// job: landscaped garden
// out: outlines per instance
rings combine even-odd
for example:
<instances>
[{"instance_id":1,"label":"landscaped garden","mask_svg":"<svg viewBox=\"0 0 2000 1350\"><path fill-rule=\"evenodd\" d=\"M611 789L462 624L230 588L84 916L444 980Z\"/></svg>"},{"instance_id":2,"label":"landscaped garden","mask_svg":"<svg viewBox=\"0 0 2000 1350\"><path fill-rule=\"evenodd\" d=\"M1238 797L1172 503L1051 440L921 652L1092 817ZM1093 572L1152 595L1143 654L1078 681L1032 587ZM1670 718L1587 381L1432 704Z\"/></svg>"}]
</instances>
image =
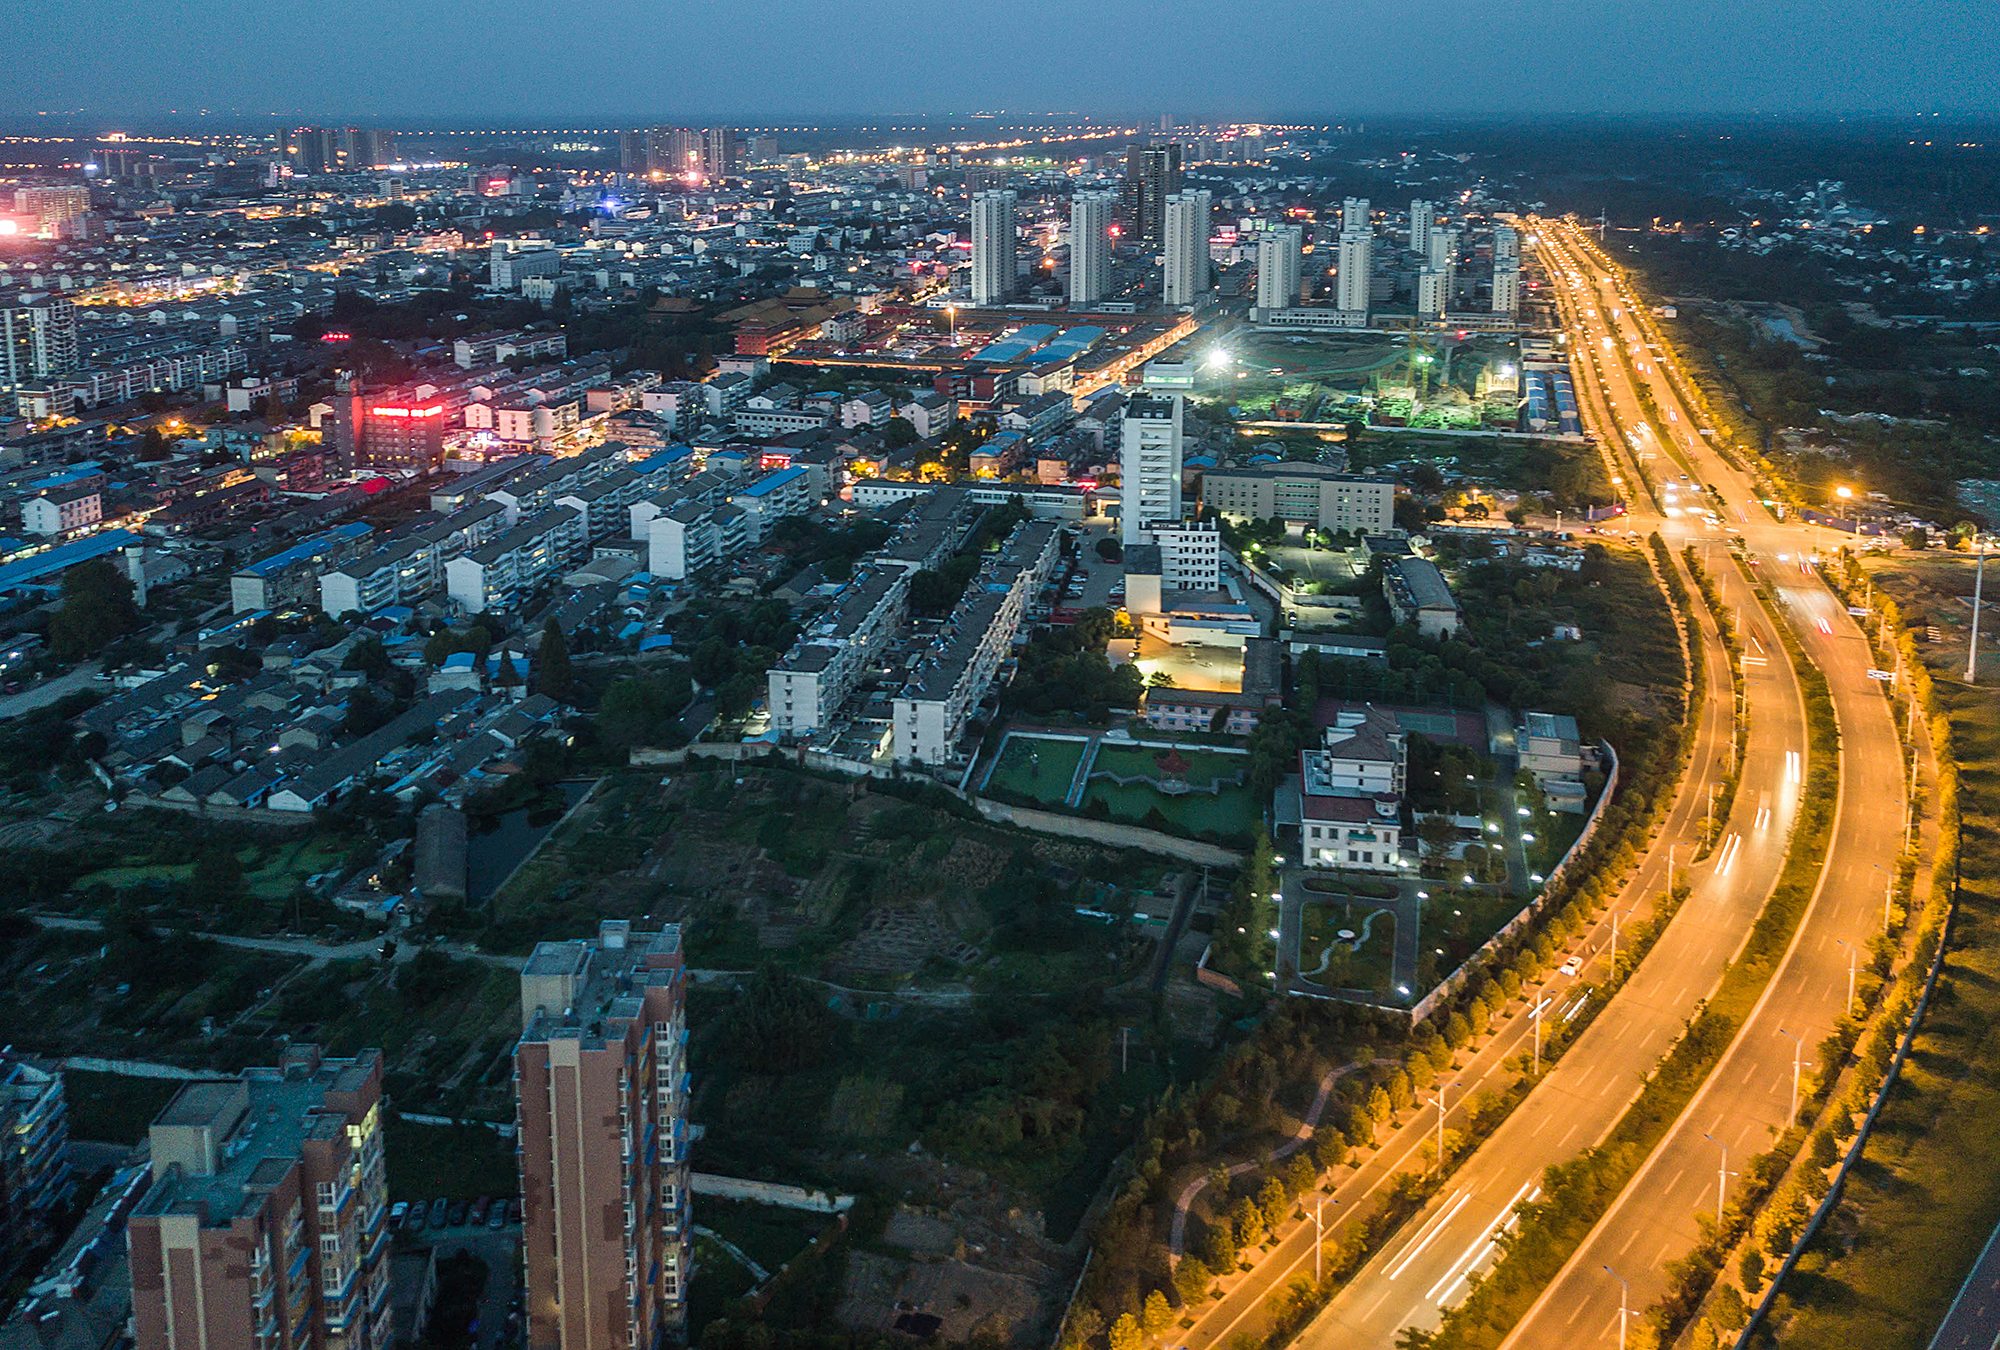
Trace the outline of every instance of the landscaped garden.
<instances>
[{"instance_id":1,"label":"landscaped garden","mask_svg":"<svg viewBox=\"0 0 2000 1350\"><path fill-rule=\"evenodd\" d=\"M1302 906L1299 969L1301 978L1329 990L1358 991L1386 994L1392 990L1396 921L1392 911L1365 901L1350 903L1311 900Z\"/></svg>"}]
</instances>

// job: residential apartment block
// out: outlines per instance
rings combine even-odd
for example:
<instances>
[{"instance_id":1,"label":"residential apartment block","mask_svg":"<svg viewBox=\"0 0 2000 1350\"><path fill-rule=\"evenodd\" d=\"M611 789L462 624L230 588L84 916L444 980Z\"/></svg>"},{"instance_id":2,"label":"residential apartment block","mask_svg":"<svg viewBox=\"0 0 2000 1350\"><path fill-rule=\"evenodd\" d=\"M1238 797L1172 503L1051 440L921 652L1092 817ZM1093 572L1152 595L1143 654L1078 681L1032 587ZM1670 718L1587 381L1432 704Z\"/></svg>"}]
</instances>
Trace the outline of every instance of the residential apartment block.
<instances>
[{"instance_id":1,"label":"residential apartment block","mask_svg":"<svg viewBox=\"0 0 2000 1350\"><path fill-rule=\"evenodd\" d=\"M685 968L678 927L640 933L628 921L606 920L595 941L539 942L521 974L522 1034L514 1054L529 1350L651 1350L683 1323L692 1249L686 1110L690 1081L686 1059Z\"/></svg>"},{"instance_id":2,"label":"residential apartment block","mask_svg":"<svg viewBox=\"0 0 2000 1350\"><path fill-rule=\"evenodd\" d=\"M1239 469L1211 469L1204 472L1200 489L1202 506L1234 520L1278 518L1329 531L1380 532L1394 527L1394 479L1347 474L1316 463L1291 461Z\"/></svg>"},{"instance_id":3,"label":"residential apartment block","mask_svg":"<svg viewBox=\"0 0 2000 1350\"><path fill-rule=\"evenodd\" d=\"M767 701L773 728L782 733L805 734L826 726L900 627L907 605L908 573L896 568L871 569L847 583L832 610L811 625L767 676Z\"/></svg>"},{"instance_id":4,"label":"residential apartment block","mask_svg":"<svg viewBox=\"0 0 2000 1350\"><path fill-rule=\"evenodd\" d=\"M948 621L936 652L917 666L909 683L893 702L893 747L898 762L937 765L952 762L972 712L980 705L1008 656L1029 604L1051 572L1060 553L1060 528L1052 521L1030 520L1018 526L973 582Z\"/></svg>"},{"instance_id":5,"label":"residential apartment block","mask_svg":"<svg viewBox=\"0 0 2000 1350\"><path fill-rule=\"evenodd\" d=\"M315 1045L290 1046L275 1068L249 1068L234 1080L191 1082L181 1089L150 1127L152 1184L130 1219L127 1235L137 1350L384 1350L391 1344L387 1209L381 1124L382 1056L370 1049L351 1059L326 1059Z\"/></svg>"}]
</instances>

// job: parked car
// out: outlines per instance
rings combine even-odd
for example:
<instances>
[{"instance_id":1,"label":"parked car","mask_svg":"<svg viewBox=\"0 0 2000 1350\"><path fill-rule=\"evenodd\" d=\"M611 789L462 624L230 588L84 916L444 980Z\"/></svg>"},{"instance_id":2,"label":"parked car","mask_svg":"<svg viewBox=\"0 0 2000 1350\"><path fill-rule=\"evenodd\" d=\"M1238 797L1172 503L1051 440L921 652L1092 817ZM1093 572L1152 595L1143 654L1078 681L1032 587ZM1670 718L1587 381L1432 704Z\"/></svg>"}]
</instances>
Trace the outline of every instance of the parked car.
<instances>
[{"instance_id":1,"label":"parked car","mask_svg":"<svg viewBox=\"0 0 2000 1350\"><path fill-rule=\"evenodd\" d=\"M445 1226L449 1208L449 1201L443 1198L438 1198L433 1201L429 1209L428 1218L428 1226L432 1228L441 1228Z\"/></svg>"},{"instance_id":2,"label":"parked car","mask_svg":"<svg viewBox=\"0 0 2000 1350\"><path fill-rule=\"evenodd\" d=\"M487 1211L490 1203L487 1197L481 1197L472 1203L467 1221L472 1226L480 1226L485 1223Z\"/></svg>"},{"instance_id":3,"label":"parked car","mask_svg":"<svg viewBox=\"0 0 2000 1350\"><path fill-rule=\"evenodd\" d=\"M420 1231L425 1227L426 1219L426 1207L423 1203L419 1202L410 1207L402 1225L403 1231L413 1234Z\"/></svg>"},{"instance_id":4,"label":"parked car","mask_svg":"<svg viewBox=\"0 0 2000 1350\"><path fill-rule=\"evenodd\" d=\"M459 1227L465 1223L469 1209L469 1202L460 1199L449 1206L447 1223L448 1227Z\"/></svg>"},{"instance_id":5,"label":"parked car","mask_svg":"<svg viewBox=\"0 0 2000 1350\"><path fill-rule=\"evenodd\" d=\"M509 1222L517 1225L522 1222L523 1215L522 1202L517 1198L509 1201L508 1206Z\"/></svg>"},{"instance_id":6,"label":"parked car","mask_svg":"<svg viewBox=\"0 0 2000 1350\"><path fill-rule=\"evenodd\" d=\"M506 1226L508 1219L508 1211L509 1207L504 1201L496 1200L492 1206L488 1225L490 1229L499 1230Z\"/></svg>"},{"instance_id":7,"label":"parked car","mask_svg":"<svg viewBox=\"0 0 2000 1350\"><path fill-rule=\"evenodd\" d=\"M399 1226L404 1219L410 1207L407 1201L398 1201L391 1206L388 1219L390 1226Z\"/></svg>"}]
</instances>

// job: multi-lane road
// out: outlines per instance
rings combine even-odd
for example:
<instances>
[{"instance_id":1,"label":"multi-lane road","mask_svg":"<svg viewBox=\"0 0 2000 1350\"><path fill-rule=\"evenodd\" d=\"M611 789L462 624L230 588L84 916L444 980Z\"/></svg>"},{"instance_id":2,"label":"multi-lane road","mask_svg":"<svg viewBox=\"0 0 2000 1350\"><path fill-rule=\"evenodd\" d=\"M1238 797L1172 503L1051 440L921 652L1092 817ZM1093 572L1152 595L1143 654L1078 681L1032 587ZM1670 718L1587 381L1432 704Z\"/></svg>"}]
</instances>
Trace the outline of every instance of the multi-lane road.
<instances>
[{"instance_id":1,"label":"multi-lane road","mask_svg":"<svg viewBox=\"0 0 2000 1350\"><path fill-rule=\"evenodd\" d=\"M1779 639L1721 547L1728 533L1743 535L1789 611L1794 632L1829 679L1841 728L1842 792L1826 877L1767 990L1702 1091L1511 1337L1513 1347L1617 1343L1620 1305L1641 1309L1664 1290L1664 1264L1694 1245L1697 1212L1710 1211L1744 1158L1765 1147L1790 1108L1794 1063L1807 1064L1847 1003L1847 972L1881 922L1884 886L1900 849L1904 827L1901 749L1861 638L1846 614L1799 560L1810 542L1804 529L1769 520L1746 482L1699 436L1699 423L1680 401L1630 301L1609 269L1564 227L1537 221L1546 257L1561 283L1585 407L1606 446L1625 449L1661 482L1665 520L1642 510L1634 523L1701 547L1744 636L1746 688L1752 720L1743 781L1717 852L1690 873L1694 893L1639 972L1516 1113L1469 1160L1449 1187L1356 1277L1301 1338L1308 1347L1390 1346L1402 1326L1432 1326L1490 1260L1515 1203L1533 1195L1543 1167L1569 1158L1608 1130L1699 1000L1714 988L1778 876L1808 757L1834 748L1809 745L1797 691ZM1720 766L1698 757L1684 798L1698 799ZM1639 396L1642 383L1667 420L1660 429ZM1670 831L1645 867L1659 869ZM1704 484L1720 490L1721 503L1696 490ZM1639 887L1660 884L1642 868Z\"/></svg>"},{"instance_id":2,"label":"multi-lane road","mask_svg":"<svg viewBox=\"0 0 2000 1350\"><path fill-rule=\"evenodd\" d=\"M1903 749L1861 630L1803 560L1816 542L1806 526L1778 523L1757 505L1754 487L1703 438L1695 412L1683 402L1634 298L1573 226L1539 225L1552 265L1570 272L1570 312L1621 415L1644 423L1632 384L1643 383L1667 425L1636 433L1641 444L1662 443L1662 465L1684 461L1697 481L1720 489L1722 513L1777 593L1797 638L1827 679L1840 731L1840 793L1827 865L1795 939L1734 1042L1682 1117L1509 1339L1512 1348L1615 1342L1624 1278L1631 1306L1644 1307L1665 1290L1665 1264L1695 1245L1697 1212L1714 1212L1728 1171L1767 1146L1791 1113L1794 1078L1849 1007L1849 974L1884 924L1886 896L1907 829ZM1761 627L1764 618L1746 588L1732 576L1722 599ZM1757 810L1770 786L1746 774L1737 814ZM1720 578L1733 572L1718 549L1710 570Z\"/></svg>"}]
</instances>

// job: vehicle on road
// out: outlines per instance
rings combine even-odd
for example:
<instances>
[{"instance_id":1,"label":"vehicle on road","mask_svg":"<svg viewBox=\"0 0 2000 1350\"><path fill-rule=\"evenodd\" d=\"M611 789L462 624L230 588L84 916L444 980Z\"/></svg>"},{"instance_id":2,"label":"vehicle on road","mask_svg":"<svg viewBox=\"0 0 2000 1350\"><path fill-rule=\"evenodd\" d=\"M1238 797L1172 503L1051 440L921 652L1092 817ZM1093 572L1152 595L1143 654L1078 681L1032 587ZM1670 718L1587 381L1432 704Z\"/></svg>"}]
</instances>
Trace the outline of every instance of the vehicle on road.
<instances>
[{"instance_id":1,"label":"vehicle on road","mask_svg":"<svg viewBox=\"0 0 2000 1350\"><path fill-rule=\"evenodd\" d=\"M1570 956L1561 966L1561 973L1566 976L1575 977L1581 973L1582 961L1579 956Z\"/></svg>"}]
</instances>

